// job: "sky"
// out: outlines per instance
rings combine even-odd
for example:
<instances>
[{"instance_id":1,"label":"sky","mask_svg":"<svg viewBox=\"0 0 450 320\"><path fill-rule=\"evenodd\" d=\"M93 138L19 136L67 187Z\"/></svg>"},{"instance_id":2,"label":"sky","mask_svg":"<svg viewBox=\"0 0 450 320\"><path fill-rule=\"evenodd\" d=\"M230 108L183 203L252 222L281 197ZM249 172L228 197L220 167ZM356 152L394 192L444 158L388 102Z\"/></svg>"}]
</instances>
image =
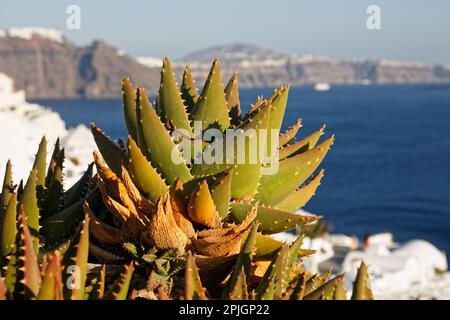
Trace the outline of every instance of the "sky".
<instances>
[{"instance_id":1,"label":"sky","mask_svg":"<svg viewBox=\"0 0 450 320\"><path fill-rule=\"evenodd\" d=\"M0 6L0 28L23 26L39 26L56 28L64 32L70 40L80 45L86 45L97 39L103 40L133 56L169 56L175 59L192 52L212 46L233 43L250 43L285 53L311 54L350 59L355 58L380 58L435 63L450 63L450 1L446 0L313 0L309 1L293 0L228 0L224 1L200 0L128 0L124 1L108 0L82 1L50 0L30 1L16 0L2 0ZM81 30L69 30L66 26L67 15L66 10L69 5L78 5L81 11ZM365 24L369 16L366 12L368 5L377 5L380 9L381 30L369 30Z\"/></svg>"}]
</instances>

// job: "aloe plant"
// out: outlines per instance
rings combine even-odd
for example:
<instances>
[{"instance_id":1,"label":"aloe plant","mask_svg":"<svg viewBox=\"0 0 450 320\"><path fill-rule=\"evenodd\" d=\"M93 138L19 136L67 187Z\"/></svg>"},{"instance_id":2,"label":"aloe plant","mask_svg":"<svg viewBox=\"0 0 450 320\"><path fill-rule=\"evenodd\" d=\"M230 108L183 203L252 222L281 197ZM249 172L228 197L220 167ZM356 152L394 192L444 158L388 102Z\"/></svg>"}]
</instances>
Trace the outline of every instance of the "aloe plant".
<instances>
[{"instance_id":1,"label":"aloe plant","mask_svg":"<svg viewBox=\"0 0 450 320\"><path fill-rule=\"evenodd\" d=\"M303 235L290 245L283 244L269 235L295 228L305 230L321 217L299 215L293 211L305 205L315 193L323 177L323 169L315 173L334 141L333 136L319 143L325 127L302 139L295 139L301 125L300 119L284 133L279 134L287 103L289 86L280 87L265 100L260 97L245 115L242 111L238 88L238 77L235 72L226 86L222 83L219 60L214 61L211 70L201 93L196 89L190 69L186 67L180 88L176 82L170 62L166 57L163 63L159 93L153 106L142 87L134 88L127 78L122 81L124 117L129 136L126 144L112 141L93 123L91 129L99 151L94 153L94 161L75 185L65 191L63 181L64 152L57 141L48 168L45 161L47 141L42 140L29 179L17 187L13 184L11 166L8 162L0 200L0 248L2 271L0 282L0 298L53 299L124 299L128 298L181 299L347 299L342 274L329 280L331 272L314 275L302 268L302 260L315 252L301 248ZM269 130L258 148L269 154L271 163L259 159L255 162L207 163L188 162L211 151L215 142L197 139L196 122L204 132L214 127L224 138L227 130ZM367 269L362 264L354 286L352 299L373 299L369 286ZM123 272L108 286L105 273L109 264L123 264ZM200 146L200 153L187 158L181 145L185 142L190 150ZM88 271L91 261L104 266L94 278ZM264 171L275 160L279 170L268 176ZM173 134L181 129L185 135L174 139ZM247 158L251 153L247 145L242 151ZM273 137L278 142L277 151L273 145ZM93 178L94 164L97 173Z\"/></svg>"}]
</instances>

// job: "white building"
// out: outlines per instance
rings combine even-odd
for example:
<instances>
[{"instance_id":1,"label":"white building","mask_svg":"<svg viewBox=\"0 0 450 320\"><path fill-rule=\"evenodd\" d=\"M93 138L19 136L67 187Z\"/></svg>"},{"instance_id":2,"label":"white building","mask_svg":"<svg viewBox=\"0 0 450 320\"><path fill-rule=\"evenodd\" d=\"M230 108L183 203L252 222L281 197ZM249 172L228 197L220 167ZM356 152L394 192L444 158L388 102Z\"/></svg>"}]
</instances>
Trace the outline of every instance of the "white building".
<instances>
[{"instance_id":1,"label":"white building","mask_svg":"<svg viewBox=\"0 0 450 320\"><path fill-rule=\"evenodd\" d=\"M55 141L59 137L66 152L66 159L76 159L76 161L66 160L64 169L66 174L65 181L67 187L74 183L87 167L92 160L92 153L96 146L89 129L84 124L72 129L68 129L58 113L39 105L26 102L25 92L21 90L14 90L14 80L4 74L0 73L0 144L2 148L0 155L0 181L2 181L7 160L12 160L14 178L17 183L21 179L26 179L32 167L35 154L41 139L44 135L48 141L47 151L49 159Z\"/></svg>"}]
</instances>

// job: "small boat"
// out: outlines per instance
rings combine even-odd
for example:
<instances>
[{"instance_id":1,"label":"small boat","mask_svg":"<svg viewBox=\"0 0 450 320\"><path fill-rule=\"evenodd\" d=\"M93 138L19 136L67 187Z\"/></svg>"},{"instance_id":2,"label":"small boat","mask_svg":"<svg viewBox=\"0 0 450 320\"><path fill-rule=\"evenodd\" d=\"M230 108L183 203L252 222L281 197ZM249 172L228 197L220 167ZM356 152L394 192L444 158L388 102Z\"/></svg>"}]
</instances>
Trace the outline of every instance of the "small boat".
<instances>
[{"instance_id":1,"label":"small boat","mask_svg":"<svg viewBox=\"0 0 450 320\"><path fill-rule=\"evenodd\" d=\"M316 83L314 86L314 90L317 91L326 91L330 90L330 85L328 83L324 83L320 82L321 83Z\"/></svg>"}]
</instances>

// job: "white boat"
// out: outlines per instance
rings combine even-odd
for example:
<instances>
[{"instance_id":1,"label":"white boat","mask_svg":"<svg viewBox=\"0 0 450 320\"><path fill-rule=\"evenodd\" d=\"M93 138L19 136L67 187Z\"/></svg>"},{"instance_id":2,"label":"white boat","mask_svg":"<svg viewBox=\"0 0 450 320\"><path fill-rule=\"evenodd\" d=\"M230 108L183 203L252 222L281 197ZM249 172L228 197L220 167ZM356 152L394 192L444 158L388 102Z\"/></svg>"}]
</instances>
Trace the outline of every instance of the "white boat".
<instances>
[{"instance_id":1,"label":"white boat","mask_svg":"<svg viewBox=\"0 0 450 320\"><path fill-rule=\"evenodd\" d=\"M322 82L321 82L314 84L314 90L317 91L326 91L330 90L330 84Z\"/></svg>"}]
</instances>

